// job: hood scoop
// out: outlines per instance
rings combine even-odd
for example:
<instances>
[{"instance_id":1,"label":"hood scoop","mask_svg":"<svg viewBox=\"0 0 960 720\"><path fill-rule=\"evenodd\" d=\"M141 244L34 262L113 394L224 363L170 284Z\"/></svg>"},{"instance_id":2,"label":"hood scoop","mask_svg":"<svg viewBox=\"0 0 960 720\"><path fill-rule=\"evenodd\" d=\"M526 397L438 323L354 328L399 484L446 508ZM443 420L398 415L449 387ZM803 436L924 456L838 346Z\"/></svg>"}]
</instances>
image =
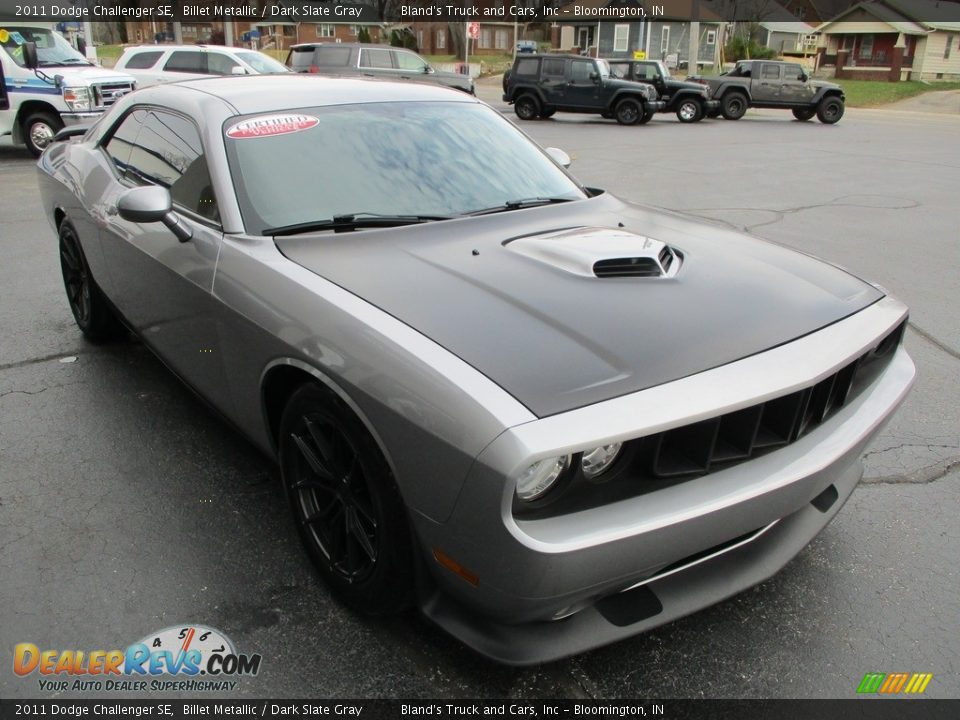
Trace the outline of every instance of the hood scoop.
<instances>
[{"instance_id":1,"label":"hood scoop","mask_svg":"<svg viewBox=\"0 0 960 720\"><path fill-rule=\"evenodd\" d=\"M505 245L509 250L575 275L602 278L630 277L647 278L668 278L676 275L682 263L682 254L661 241L620 229L597 227L579 227L570 229L522 237L509 241Z\"/></svg>"}]
</instances>

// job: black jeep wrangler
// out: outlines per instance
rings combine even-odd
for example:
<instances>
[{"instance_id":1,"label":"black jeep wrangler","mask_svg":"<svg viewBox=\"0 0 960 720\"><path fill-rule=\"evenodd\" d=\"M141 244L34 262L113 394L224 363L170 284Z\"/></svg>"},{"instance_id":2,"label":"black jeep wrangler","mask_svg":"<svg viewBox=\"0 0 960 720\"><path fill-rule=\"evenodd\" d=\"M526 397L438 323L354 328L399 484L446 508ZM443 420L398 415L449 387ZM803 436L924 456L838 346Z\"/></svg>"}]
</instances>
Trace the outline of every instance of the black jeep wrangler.
<instances>
[{"instance_id":1,"label":"black jeep wrangler","mask_svg":"<svg viewBox=\"0 0 960 720\"><path fill-rule=\"evenodd\" d=\"M611 59L607 61L613 78L635 81L649 84L654 87L665 104L663 112L674 112L682 123L692 123L700 120L709 113L719 108L719 101L709 99L709 90L700 84L679 80L671 76L669 69L661 61L651 60Z\"/></svg>"},{"instance_id":2,"label":"black jeep wrangler","mask_svg":"<svg viewBox=\"0 0 960 720\"><path fill-rule=\"evenodd\" d=\"M517 116L521 119L549 118L556 112L596 113L608 118L615 118L621 125L632 125L648 121L654 113L665 107L652 86L611 77L608 63L601 59L569 55L544 55L540 56L517 56L512 69L503 77L503 100L513 104Z\"/></svg>"}]
</instances>

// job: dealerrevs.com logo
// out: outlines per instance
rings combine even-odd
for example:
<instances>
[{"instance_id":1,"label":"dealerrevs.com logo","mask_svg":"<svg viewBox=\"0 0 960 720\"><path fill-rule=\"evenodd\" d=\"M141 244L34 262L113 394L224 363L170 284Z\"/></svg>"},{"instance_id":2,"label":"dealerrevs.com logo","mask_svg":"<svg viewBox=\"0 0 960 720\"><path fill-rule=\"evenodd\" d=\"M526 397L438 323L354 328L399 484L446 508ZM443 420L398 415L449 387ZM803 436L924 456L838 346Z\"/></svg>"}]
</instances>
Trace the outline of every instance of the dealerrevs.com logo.
<instances>
[{"instance_id":1,"label":"dealerrevs.com logo","mask_svg":"<svg viewBox=\"0 0 960 720\"><path fill-rule=\"evenodd\" d=\"M228 637L216 629L200 625L170 626L147 636L123 650L73 650L41 649L34 643L20 643L15 646L13 668L16 675L23 677L38 676L39 690L46 692L79 691L234 691L240 677L258 675L262 658L260 654L239 654Z\"/></svg>"}]
</instances>

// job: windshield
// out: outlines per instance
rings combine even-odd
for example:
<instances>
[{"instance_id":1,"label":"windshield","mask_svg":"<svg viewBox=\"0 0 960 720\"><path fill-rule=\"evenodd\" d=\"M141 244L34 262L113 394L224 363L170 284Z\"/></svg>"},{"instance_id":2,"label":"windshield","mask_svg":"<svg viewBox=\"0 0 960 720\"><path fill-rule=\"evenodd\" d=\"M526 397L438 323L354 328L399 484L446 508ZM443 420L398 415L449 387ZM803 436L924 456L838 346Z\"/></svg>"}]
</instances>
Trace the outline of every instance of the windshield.
<instances>
[{"instance_id":1,"label":"windshield","mask_svg":"<svg viewBox=\"0 0 960 720\"><path fill-rule=\"evenodd\" d=\"M225 127L225 142L246 228L252 233L263 234L264 229L325 220L350 215L375 214L385 216L455 216L533 198L583 199L586 195L575 182L506 119L485 105L459 102L392 102L320 107L238 118Z\"/></svg>"},{"instance_id":2,"label":"windshield","mask_svg":"<svg viewBox=\"0 0 960 720\"><path fill-rule=\"evenodd\" d=\"M258 73L263 74L272 73L291 72L288 68L278 61L262 53L253 51L243 51L241 52L235 52L236 56Z\"/></svg>"},{"instance_id":3,"label":"windshield","mask_svg":"<svg viewBox=\"0 0 960 720\"><path fill-rule=\"evenodd\" d=\"M24 42L35 42L37 47L38 63L40 67L47 67L71 65L87 65L91 64L66 41L61 35L46 28L11 26L2 26L0 30L0 43L9 57L20 67L24 67L23 46Z\"/></svg>"},{"instance_id":4,"label":"windshield","mask_svg":"<svg viewBox=\"0 0 960 720\"><path fill-rule=\"evenodd\" d=\"M669 69L663 62L658 62L657 64L659 68L661 74L664 79L669 79L672 77Z\"/></svg>"},{"instance_id":5,"label":"windshield","mask_svg":"<svg viewBox=\"0 0 960 720\"><path fill-rule=\"evenodd\" d=\"M610 67L606 60L602 59L598 59L597 62L598 70L601 78L606 79L610 78L611 72Z\"/></svg>"}]
</instances>

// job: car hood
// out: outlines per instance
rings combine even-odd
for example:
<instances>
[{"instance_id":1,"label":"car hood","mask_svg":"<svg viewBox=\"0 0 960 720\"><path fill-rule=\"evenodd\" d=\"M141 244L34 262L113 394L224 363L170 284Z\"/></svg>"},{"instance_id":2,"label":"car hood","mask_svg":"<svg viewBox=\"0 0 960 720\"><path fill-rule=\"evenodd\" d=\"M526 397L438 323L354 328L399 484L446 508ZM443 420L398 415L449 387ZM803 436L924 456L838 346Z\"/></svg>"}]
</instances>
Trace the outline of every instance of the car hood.
<instances>
[{"instance_id":1,"label":"car hood","mask_svg":"<svg viewBox=\"0 0 960 720\"><path fill-rule=\"evenodd\" d=\"M607 194L587 200L471 218L358 233L331 233L275 238L284 256L355 294L411 326L477 368L541 418L664 383L747 357L823 328L879 300L883 293L847 272L806 255L669 212L628 205ZM661 242L678 252L679 270L673 277L595 277L591 271L593 257L608 257L630 248L659 248Z\"/></svg>"},{"instance_id":2,"label":"car hood","mask_svg":"<svg viewBox=\"0 0 960 720\"><path fill-rule=\"evenodd\" d=\"M92 67L55 67L47 68L47 74L51 76L59 75L63 77L65 86L82 86L93 83L114 82L134 82L135 78L126 72L118 72L90 66Z\"/></svg>"}]
</instances>

